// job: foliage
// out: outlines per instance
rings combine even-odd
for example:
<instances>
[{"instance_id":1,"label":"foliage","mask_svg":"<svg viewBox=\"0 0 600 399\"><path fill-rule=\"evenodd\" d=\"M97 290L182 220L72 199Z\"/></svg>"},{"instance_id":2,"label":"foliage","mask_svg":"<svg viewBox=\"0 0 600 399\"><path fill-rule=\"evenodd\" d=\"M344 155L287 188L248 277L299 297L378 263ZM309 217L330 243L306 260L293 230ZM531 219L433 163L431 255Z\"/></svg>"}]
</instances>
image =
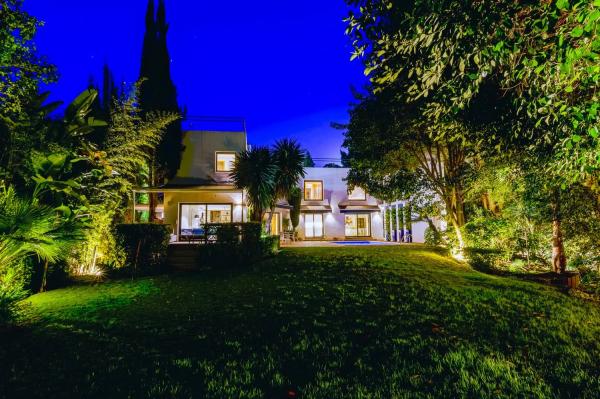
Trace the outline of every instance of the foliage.
<instances>
[{"instance_id":1,"label":"foliage","mask_svg":"<svg viewBox=\"0 0 600 399\"><path fill-rule=\"evenodd\" d=\"M116 233L117 241L125 254L125 263L128 272L133 275L154 274L162 270L165 265L168 247L170 240L170 231L168 226L159 224L120 224L115 227Z\"/></svg>"},{"instance_id":2,"label":"foliage","mask_svg":"<svg viewBox=\"0 0 600 399\"><path fill-rule=\"evenodd\" d=\"M302 191L298 186L296 188L290 191L288 198L288 203L293 207L290 211L290 218L293 230L295 231L299 224L300 218L302 197L303 197Z\"/></svg>"},{"instance_id":3,"label":"foliage","mask_svg":"<svg viewBox=\"0 0 600 399\"><path fill-rule=\"evenodd\" d=\"M18 262L14 262L0 267L0 327L12 320L18 309L17 302L26 297L29 293L27 286L30 280L30 277L24 264L25 260Z\"/></svg>"},{"instance_id":4,"label":"foliage","mask_svg":"<svg viewBox=\"0 0 600 399\"><path fill-rule=\"evenodd\" d=\"M22 10L22 0L4 0L0 5L0 50L0 119L3 125L11 123L10 119L23 112L30 100L36 96L39 83L50 83L56 79L55 68L37 54L33 41L37 28L43 24Z\"/></svg>"},{"instance_id":5,"label":"foliage","mask_svg":"<svg viewBox=\"0 0 600 399\"><path fill-rule=\"evenodd\" d=\"M82 232L86 226L86 218L72 211L67 207L54 208L41 204L38 199L25 199L18 196L13 188L0 188L0 319L5 322L12 314L14 302L26 294L31 281L31 275L25 267L29 257L34 259L34 265L40 268L39 273L33 273L41 276L39 284L35 289L46 290L48 265L66 259L72 249L82 238ZM38 259L44 265L42 270L39 264Z\"/></svg>"},{"instance_id":6,"label":"foliage","mask_svg":"<svg viewBox=\"0 0 600 399\"><path fill-rule=\"evenodd\" d=\"M206 225L208 238L214 238L197 246L198 253L198 257L197 261L200 266L205 266L210 268L235 267L250 266L255 262L265 257L275 255L279 249L279 236L262 236L262 223L254 222L247 223L238 223L210 224Z\"/></svg>"},{"instance_id":7,"label":"foliage","mask_svg":"<svg viewBox=\"0 0 600 399\"><path fill-rule=\"evenodd\" d=\"M272 159L277 169L275 176L276 187L275 188L275 199L287 198L291 190L298 186L299 179L305 176L304 164L305 154L297 141L285 138L276 141L272 149Z\"/></svg>"},{"instance_id":8,"label":"foliage","mask_svg":"<svg viewBox=\"0 0 600 399\"><path fill-rule=\"evenodd\" d=\"M242 152L237 155L231 177L236 188L246 190L248 205L250 209L250 220L257 222L261 222L265 209L269 208L272 204L276 186L276 181L277 167L272 160L272 155L269 148L257 146Z\"/></svg>"},{"instance_id":9,"label":"foliage","mask_svg":"<svg viewBox=\"0 0 600 399\"><path fill-rule=\"evenodd\" d=\"M250 220L257 222L262 221L266 210L273 211L278 200L288 197L290 193L298 184L299 179L304 176L304 165L305 155L296 141L288 139L283 139L276 142L273 148L256 146L237 155L231 177L237 189L245 189L250 210ZM267 229L270 224L271 213L267 221Z\"/></svg>"},{"instance_id":10,"label":"foliage","mask_svg":"<svg viewBox=\"0 0 600 399\"><path fill-rule=\"evenodd\" d=\"M70 250L81 238L81 230L86 227L86 217L73 212L67 207L53 208L39 203L38 199L26 199L18 197L14 189L10 187L6 189L0 189L0 265L5 267L18 262L28 256L35 256L44 261L53 262L67 257Z\"/></svg>"},{"instance_id":11,"label":"foliage","mask_svg":"<svg viewBox=\"0 0 600 399\"><path fill-rule=\"evenodd\" d=\"M464 129L464 125L456 122L430 125L422 114L422 107L417 104L407 104L405 99L397 98L395 92L389 90L364 97L350 111L350 122L346 126L344 146L348 149L348 158L351 168L348 178L349 182L365 188L368 192L385 200L392 201L400 199L431 199L430 203L421 205L425 208L433 209L436 198L431 196L432 193L444 203L448 220L453 227L462 247L461 229L466 221L464 206L465 186L470 170L470 162L474 149L472 145L463 141L459 142L443 137L444 132L452 131L459 132Z\"/></svg>"},{"instance_id":12,"label":"foliage","mask_svg":"<svg viewBox=\"0 0 600 399\"><path fill-rule=\"evenodd\" d=\"M166 9L164 0L159 0L156 12L154 6L156 0L149 0L147 9L145 33L142 52L139 89L139 107L142 115L171 114L181 114L177 99L177 90L172 80L170 70L171 60L167 46L167 39L168 25L166 21ZM179 168L183 149L182 140L182 128L180 119L174 119L165 124L165 134L160 137L158 145L152 147L149 153L154 160L151 164L150 185L155 186L163 183L165 178L169 179L173 177Z\"/></svg>"},{"instance_id":13,"label":"foliage","mask_svg":"<svg viewBox=\"0 0 600 399\"><path fill-rule=\"evenodd\" d=\"M284 249L280 255L243 270L217 270L194 274L170 275L67 288L31 297L26 302L22 333L1 336L0 356L4 361L1 374L7 396L42 397L50 391L75 397L156 396L218 398L239 397L256 398L288 396L289 389L304 398L476 397L481 398L518 397L552 398L559 397L597 397L600 323L600 311L596 305L540 285L476 272L444 256L442 252L415 245L400 246ZM89 380L104 382L90 385Z\"/></svg>"},{"instance_id":14,"label":"foliage","mask_svg":"<svg viewBox=\"0 0 600 399\"><path fill-rule=\"evenodd\" d=\"M304 157L303 166L306 167L315 167L315 163L309 151L305 149L304 153Z\"/></svg>"}]
</instances>

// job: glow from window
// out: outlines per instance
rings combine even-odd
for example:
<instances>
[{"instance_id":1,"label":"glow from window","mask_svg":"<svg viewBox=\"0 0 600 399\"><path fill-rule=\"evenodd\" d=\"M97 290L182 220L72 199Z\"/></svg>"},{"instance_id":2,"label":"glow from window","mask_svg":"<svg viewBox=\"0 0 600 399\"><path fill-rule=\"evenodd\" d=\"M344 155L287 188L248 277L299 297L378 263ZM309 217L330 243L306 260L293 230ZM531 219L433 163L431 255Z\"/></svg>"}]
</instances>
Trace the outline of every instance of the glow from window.
<instances>
[{"instance_id":1,"label":"glow from window","mask_svg":"<svg viewBox=\"0 0 600 399\"><path fill-rule=\"evenodd\" d=\"M233 170L234 163L236 158L236 153L221 153L217 152L216 155L216 172L229 172Z\"/></svg>"},{"instance_id":2,"label":"glow from window","mask_svg":"<svg viewBox=\"0 0 600 399\"><path fill-rule=\"evenodd\" d=\"M304 181L304 199L307 200L319 200L317 201L323 200L323 183L320 181Z\"/></svg>"}]
</instances>

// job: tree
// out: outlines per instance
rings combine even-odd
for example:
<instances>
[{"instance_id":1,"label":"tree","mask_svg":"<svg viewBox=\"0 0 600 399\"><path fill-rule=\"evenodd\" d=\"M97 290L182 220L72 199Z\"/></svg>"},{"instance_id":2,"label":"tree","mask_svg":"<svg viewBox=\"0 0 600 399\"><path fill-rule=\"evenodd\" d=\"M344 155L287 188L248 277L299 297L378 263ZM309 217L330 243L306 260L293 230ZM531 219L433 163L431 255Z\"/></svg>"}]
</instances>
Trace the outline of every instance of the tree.
<instances>
[{"instance_id":1,"label":"tree","mask_svg":"<svg viewBox=\"0 0 600 399\"><path fill-rule=\"evenodd\" d=\"M161 112L180 113L180 109L178 105L176 89L171 79L170 68L171 61L167 46L168 25L166 21L166 9L164 0L159 0L155 16L155 0L149 0L146 15L146 29L143 46L140 73L140 91L139 95L140 107L143 113ZM182 129L180 119L169 125L160 143L152 152L152 161L150 171L150 186L157 186L161 184L166 180L173 177L178 170L183 149L182 142ZM155 220L155 210L157 199L157 195L153 193L150 197L150 221Z\"/></svg>"},{"instance_id":2,"label":"tree","mask_svg":"<svg viewBox=\"0 0 600 399\"><path fill-rule=\"evenodd\" d=\"M69 254L71 248L83 238L82 232L86 225L84 221L88 218L74 213L68 208L63 206L56 208L41 204L37 198L27 199L18 197L13 187L0 189L0 267L6 268L28 256L35 256L44 262L44 270L40 291L44 291L46 287L46 275L49 263L66 258Z\"/></svg>"},{"instance_id":3,"label":"tree","mask_svg":"<svg viewBox=\"0 0 600 399\"><path fill-rule=\"evenodd\" d=\"M421 113L422 109L419 103L407 103L392 90L386 90L366 97L350 111L351 118L346 128L344 145L348 150L348 158L351 168L348 181L365 188L371 193L387 200L407 199L433 191L444 201L449 222L453 227L460 250L465 246L461 230L466 222L464 204L465 180L469 166L468 159L471 149L467 143L443 139L439 130L453 128L458 131L463 128L460 123L437 124L434 128L428 125ZM432 128L436 130L437 139L433 138Z\"/></svg>"},{"instance_id":4,"label":"tree","mask_svg":"<svg viewBox=\"0 0 600 399\"><path fill-rule=\"evenodd\" d=\"M56 69L38 55L33 41L37 28L43 24L23 11L21 0L5 0L0 3L0 61L0 149L0 182L8 183L22 177L20 173L23 169L32 149L40 143L40 135L46 127L39 126L38 122L46 117L58 105L54 103L41 108L41 104L45 102L47 96L39 94L39 84L56 81Z\"/></svg>"},{"instance_id":5,"label":"tree","mask_svg":"<svg viewBox=\"0 0 600 399\"><path fill-rule=\"evenodd\" d=\"M291 139L281 139L276 142L271 152L272 160L276 167L275 182L275 190L271 206L271 211L268 217L267 222L266 230L270 232L270 226L277 201L288 197L293 189L298 186L299 179L305 177L304 161L305 163L305 153L301 148L300 144L296 141Z\"/></svg>"},{"instance_id":6,"label":"tree","mask_svg":"<svg viewBox=\"0 0 600 399\"><path fill-rule=\"evenodd\" d=\"M246 190L246 196L250 211L250 221L262 222L265 210L269 208L272 204L276 188L277 165L273 162L271 152L268 147L257 146L239 153L237 157L231 175L235 188Z\"/></svg>"},{"instance_id":7,"label":"tree","mask_svg":"<svg viewBox=\"0 0 600 399\"><path fill-rule=\"evenodd\" d=\"M255 147L248 151L244 151L237 156L231 176L237 189L245 189L251 211L251 221L262 221L266 210L269 210L266 227L267 233L270 229L270 224L277 200L289 197L298 184L299 179L305 175L304 168L304 152L296 141L288 139L283 139L276 142L272 150L267 147Z\"/></svg>"},{"instance_id":8,"label":"tree","mask_svg":"<svg viewBox=\"0 0 600 399\"><path fill-rule=\"evenodd\" d=\"M328 163L322 166L325 168L342 168L342 166L336 163Z\"/></svg>"},{"instance_id":9,"label":"tree","mask_svg":"<svg viewBox=\"0 0 600 399\"><path fill-rule=\"evenodd\" d=\"M301 209L302 195L302 191L299 187L295 187L295 188L291 190L288 196L288 203L293 207L290 211L290 217L292 225L293 230L295 231L299 224Z\"/></svg>"},{"instance_id":10,"label":"tree","mask_svg":"<svg viewBox=\"0 0 600 399\"><path fill-rule=\"evenodd\" d=\"M563 190L580 181L597 181L599 165L596 155L599 144L597 83L600 78L600 69L597 65L599 2L582 2L572 4L568 1L525 2L483 0L475 2L440 0L425 0L398 4L388 0L347 0L353 7L349 17L347 32L352 39L355 51L352 57L362 59L374 93L390 89L402 95L407 103L423 102L423 114L429 125L436 127L431 138L436 141L443 139L456 143L483 144L498 151L515 152L517 158L525 152L524 162L546 172L549 185ZM509 112L479 112L496 117L487 128L475 127L467 123L481 104L481 98L490 87L509 107ZM559 240L554 240L559 269L564 270L565 265ZM459 122L465 129L440 129L449 123ZM559 195L553 195L554 208L559 209ZM556 219L555 227L560 230L560 220ZM555 218L560 218L561 212L554 212Z\"/></svg>"},{"instance_id":11,"label":"tree","mask_svg":"<svg viewBox=\"0 0 600 399\"><path fill-rule=\"evenodd\" d=\"M313 159L309 151L307 150L305 150L304 155L304 167L315 167L315 164Z\"/></svg>"},{"instance_id":12,"label":"tree","mask_svg":"<svg viewBox=\"0 0 600 399\"><path fill-rule=\"evenodd\" d=\"M56 73L55 68L38 55L35 47L32 41L38 28L42 23L22 10L22 0L4 0L0 5L0 49L0 111L3 119L15 113L21 112L28 102L37 95L39 83L49 83L56 80Z\"/></svg>"}]
</instances>

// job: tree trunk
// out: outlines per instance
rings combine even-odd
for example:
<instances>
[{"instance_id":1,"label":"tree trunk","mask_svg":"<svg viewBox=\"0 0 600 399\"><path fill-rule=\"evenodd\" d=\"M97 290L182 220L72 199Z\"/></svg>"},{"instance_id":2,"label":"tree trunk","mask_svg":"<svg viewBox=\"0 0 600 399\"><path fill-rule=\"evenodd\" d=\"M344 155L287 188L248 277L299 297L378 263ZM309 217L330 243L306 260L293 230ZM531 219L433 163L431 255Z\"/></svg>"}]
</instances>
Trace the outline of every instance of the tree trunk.
<instances>
[{"instance_id":1,"label":"tree trunk","mask_svg":"<svg viewBox=\"0 0 600 399\"><path fill-rule=\"evenodd\" d=\"M462 233L462 227L466 224L464 209L464 200L462 190L459 186L453 186L446 195L445 202L446 210L452 226L455 232L458 245L457 252L462 253L465 246L464 239Z\"/></svg>"},{"instance_id":2,"label":"tree trunk","mask_svg":"<svg viewBox=\"0 0 600 399\"><path fill-rule=\"evenodd\" d=\"M44 292L46 291L47 281L47 274L49 265L49 261L47 260L45 260L42 278L40 290L40 292Z\"/></svg>"},{"instance_id":3,"label":"tree trunk","mask_svg":"<svg viewBox=\"0 0 600 399\"><path fill-rule=\"evenodd\" d=\"M158 201L158 193L152 192L149 195L149 215L148 222L153 223L157 220L156 213L156 209ZM150 165L150 186L154 188L158 186L159 182L158 173L156 162L156 155L154 152Z\"/></svg>"},{"instance_id":4,"label":"tree trunk","mask_svg":"<svg viewBox=\"0 0 600 399\"><path fill-rule=\"evenodd\" d=\"M157 220L156 213L156 208L158 201L158 193L151 192L149 195L149 217L148 222L153 223Z\"/></svg>"},{"instance_id":5,"label":"tree trunk","mask_svg":"<svg viewBox=\"0 0 600 399\"><path fill-rule=\"evenodd\" d=\"M561 273L565 272L567 260L564 248L561 224L560 193L559 189L554 191L554 202L551 204L552 210L552 259L553 271L557 273Z\"/></svg>"}]
</instances>

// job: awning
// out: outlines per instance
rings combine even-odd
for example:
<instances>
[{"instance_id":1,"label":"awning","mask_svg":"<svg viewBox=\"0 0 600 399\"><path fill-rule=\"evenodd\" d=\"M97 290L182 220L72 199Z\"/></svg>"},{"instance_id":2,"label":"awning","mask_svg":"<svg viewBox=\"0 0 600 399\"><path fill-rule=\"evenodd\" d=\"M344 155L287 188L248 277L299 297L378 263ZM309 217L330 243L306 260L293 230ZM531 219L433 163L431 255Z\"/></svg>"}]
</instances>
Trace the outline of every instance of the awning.
<instances>
[{"instance_id":1,"label":"awning","mask_svg":"<svg viewBox=\"0 0 600 399\"><path fill-rule=\"evenodd\" d=\"M379 206L375 205L365 205L363 206L348 206L344 207L344 208L340 207L340 212L343 213L364 212L376 212L380 211L380 210Z\"/></svg>"},{"instance_id":2,"label":"awning","mask_svg":"<svg viewBox=\"0 0 600 399\"><path fill-rule=\"evenodd\" d=\"M316 213L323 213L332 212L331 206L329 205L302 205L300 210L303 212L307 213L311 212Z\"/></svg>"},{"instance_id":3,"label":"awning","mask_svg":"<svg viewBox=\"0 0 600 399\"><path fill-rule=\"evenodd\" d=\"M381 210L377 204L370 203L366 201L361 201L343 200L338 205L340 212L375 212Z\"/></svg>"},{"instance_id":4,"label":"awning","mask_svg":"<svg viewBox=\"0 0 600 399\"><path fill-rule=\"evenodd\" d=\"M285 201L281 201L276 204L276 208L282 209L286 209L290 210L293 209L293 206L289 205L290 204Z\"/></svg>"}]
</instances>

